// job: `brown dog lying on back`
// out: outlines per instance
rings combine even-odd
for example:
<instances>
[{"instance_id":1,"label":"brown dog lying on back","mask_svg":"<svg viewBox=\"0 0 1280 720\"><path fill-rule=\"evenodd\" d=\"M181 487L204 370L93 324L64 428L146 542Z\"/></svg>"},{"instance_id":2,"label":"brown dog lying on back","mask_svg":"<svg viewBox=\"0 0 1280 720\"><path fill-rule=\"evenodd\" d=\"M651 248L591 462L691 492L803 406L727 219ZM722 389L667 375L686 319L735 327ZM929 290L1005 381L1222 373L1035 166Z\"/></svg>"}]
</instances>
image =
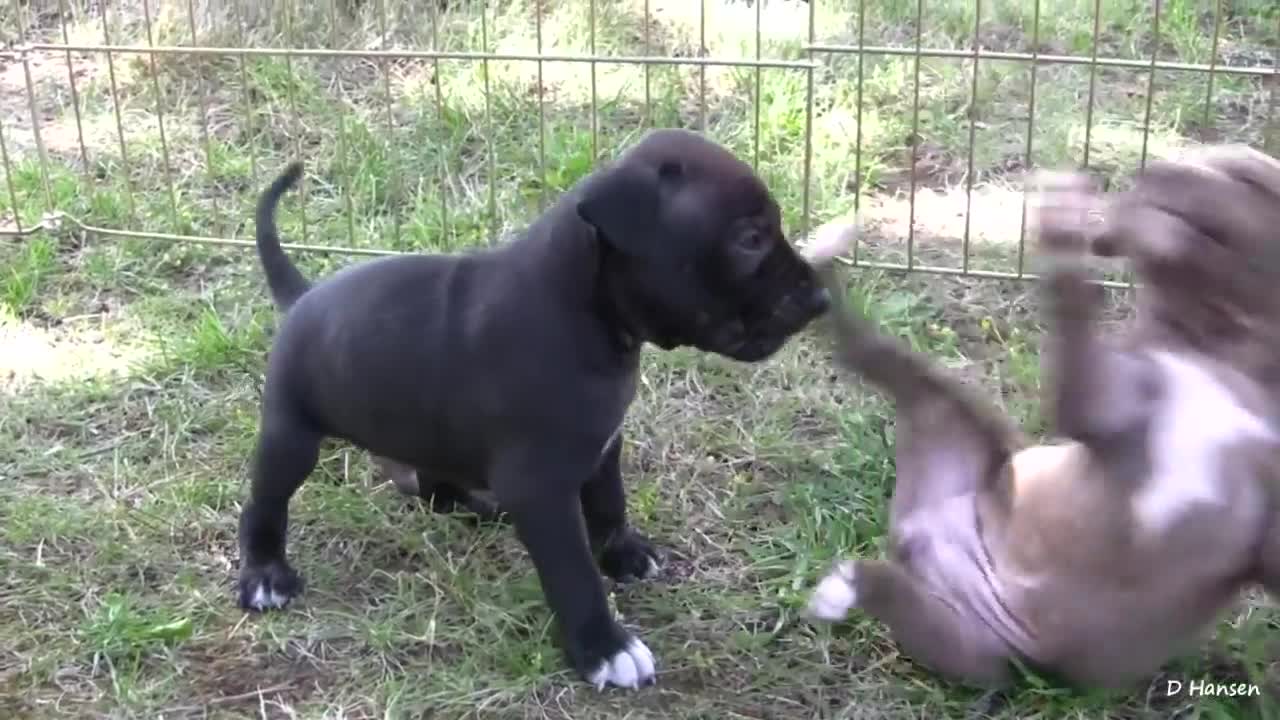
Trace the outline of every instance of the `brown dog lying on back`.
<instances>
[{"instance_id":1,"label":"brown dog lying on back","mask_svg":"<svg viewBox=\"0 0 1280 720\"><path fill-rule=\"evenodd\" d=\"M1044 279L1051 318L1045 405L1060 443L1031 446L1007 418L918 353L836 301L831 308L839 364L891 397L897 408L896 485L890 513L890 559L841 561L814 589L807 612L816 619L839 621L854 606L885 623L906 654L956 681L999 686L1012 680L1011 658L1077 685L1115 688L1143 679L1204 635L1245 586L1258 583L1280 598L1280 266L1280 162L1243 146L1204 149L1182 163L1151 163L1132 189L1109 200L1097 230L1089 222L1090 211L1105 208L1082 175L1047 174L1039 186L1037 216L1040 244L1051 262ZM1093 326L1101 294L1087 279L1082 263L1088 253L1123 255L1133 261L1142 285L1140 323L1121 346L1100 339ZM811 254L839 299L831 261L846 241L829 226Z\"/></svg>"}]
</instances>

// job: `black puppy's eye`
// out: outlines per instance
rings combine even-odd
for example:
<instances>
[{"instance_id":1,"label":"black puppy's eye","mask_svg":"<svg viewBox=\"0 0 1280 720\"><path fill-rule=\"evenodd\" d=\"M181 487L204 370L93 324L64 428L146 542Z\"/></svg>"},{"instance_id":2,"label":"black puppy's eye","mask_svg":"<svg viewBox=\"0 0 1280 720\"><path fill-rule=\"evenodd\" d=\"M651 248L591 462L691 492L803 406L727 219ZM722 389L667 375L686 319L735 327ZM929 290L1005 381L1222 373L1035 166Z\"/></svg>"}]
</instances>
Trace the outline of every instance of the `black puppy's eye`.
<instances>
[{"instance_id":1,"label":"black puppy's eye","mask_svg":"<svg viewBox=\"0 0 1280 720\"><path fill-rule=\"evenodd\" d=\"M767 243L767 237L762 233L756 230L752 230L738 236L737 243L740 249L751 252L755 252L764 248Z\"/></svg>"}]
</instances>

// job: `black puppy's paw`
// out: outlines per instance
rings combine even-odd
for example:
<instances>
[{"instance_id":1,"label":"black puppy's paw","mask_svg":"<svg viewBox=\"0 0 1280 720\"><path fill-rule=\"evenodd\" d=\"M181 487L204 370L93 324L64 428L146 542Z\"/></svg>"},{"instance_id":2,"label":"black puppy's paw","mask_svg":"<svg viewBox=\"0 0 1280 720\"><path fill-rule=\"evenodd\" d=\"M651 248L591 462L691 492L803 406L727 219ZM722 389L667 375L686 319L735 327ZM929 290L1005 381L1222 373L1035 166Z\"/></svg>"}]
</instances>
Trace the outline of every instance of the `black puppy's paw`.
<instances>
[{"instance_id":1,"label":"black puppy's paw","mask_svg":"<svg viewBox=\"0 0 1280 720\"><path fill-rule=\"evenodd\" d=\"M283 608L303 591L304 583L302 578L283 560L260 566L243 568L240 574L239 584L239 606L243 609L261 612L266 610Z\"/></svg>"},{"instance_id":2,"label":"black puppy's paw","mask_svg":"<svg viewBox=\"0 0 1280 720\"><path fill-rule=\"evenodd\" d=\"M643 642L631 635L613 620L604 616L599 616L580 630L570 651L572 661L583 678L601 691L607 686L635 689L656 684L656 662L652 653Z\"/></svg>"},{"instance_id":3,"label":"black puppy's paw","mask_svg":"<svg viewBox=\"0 0 1280 720\"><path fill-rule=\"evenodd\" d=\"M469 492L461 503L464 508L474 515L478 523L484 523L505 524L509 523L509 516L496 501L482 496L478 494Z\"/></svg>"},{"instance_id":4,"label":"black puppy's paw","mask_svg":"<svg viewBox=\"0 0 1280 720\"><path fill-rule=\"evenodd\" d=\"M605 545L601 553L600 564L603 572L613 580L623 583L650 578L656 575L660 570L659 555L650 542L634 530L627 528L613 536Z\"/></svg>"},{"instance_id":5,"label":"black puppy's paw","mask_svg":"<svg viewBox=\"0 0 1280 720\"><path fill-rule=\"evenodd\" d=\"M635 689L656 684L655 660L650 650L638 638L629 637L625 646L620 650L598 664L594 670L586 674L586 680L602 691L606 686L612 686Z\"/></svg>"}]
</instances>

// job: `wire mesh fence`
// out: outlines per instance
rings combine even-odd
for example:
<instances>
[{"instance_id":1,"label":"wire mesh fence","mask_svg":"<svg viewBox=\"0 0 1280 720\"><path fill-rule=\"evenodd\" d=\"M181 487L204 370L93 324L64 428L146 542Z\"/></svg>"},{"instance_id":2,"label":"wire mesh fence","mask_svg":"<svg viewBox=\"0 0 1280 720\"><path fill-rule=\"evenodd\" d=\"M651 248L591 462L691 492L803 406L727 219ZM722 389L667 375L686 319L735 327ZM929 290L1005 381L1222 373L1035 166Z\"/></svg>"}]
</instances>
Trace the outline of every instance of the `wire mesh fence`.
<instances>
[{"instance_id":1,"label":"wire mesh fence","mask_svg":"<svg viewBox=\"0 0 1280 720\"><path fill-rule=\"evenodd\" d=\"M26 236L67 224L102 237L245 246L242 195L253 195L243 178L235 192L224 192L228 146L247 153L246 181L260 184L269 167L254 127L263 124L261 88L274 82L285 117L269 119L295 129L271 140L270 155L316 156L308 126L317 117L336 126L330 174L338 188L321 187L329 218L314 216L304 182L295 250L360 255L393 254L416 249L404 238L430 230L447 237L493 242L595 164L620 149L601 124L601 67L639 68L643 86L640 117L627 119L631 130L678 123L706 130L729 103L744 127L734 140L748 160L760 168L763 148L795 166L790 217L801 236L815 223L815 155L826 141L815 132L815 113L838 102L823 92L837 80L849 89L843 99L852 137L844 162L853 167L838 193L855 213L883 183L885 156L867 149L865 134L885 119L867 108L868 85L887 57L906 60L896 68L910 98L904 177L895 189L907 198L903 258L877 261L854 248L853 265L998 278L1026 278L1024 202L1014 250L1001 269L975 267L972 250L975 182L984 174L974 156L984 107L999 94L980 87L985 67L1025 67L1023 137L1012 137L1013 124L1005 123L1009 176L1036 165L1037 124L1063 108L1044 108L1042 73L1057 66L1087 69L1087 86L1076 89L1085 108L1077 166L1094 166L1097 98L1109 72L1131 71L1144 77L1129 93L1139 95L1137 168L1148 162L1159 84L1186 95L1185 76L1205 77L1203 96L1177 106L1202 128L1235 123L1248 127L1248 141L1274 149L1280 125L1275 107L1280 78L1280 14L1261 5L1254 51L1229 59L1223 51L1224 33L1241 14L1232 2L1213 2L1191 25L1212 27L1203 63L1168 58L1167 34L1185 30L1184 5L1152 3L1144 58L1106 56L1102 0L1093 0L1087 53L1049 52L1041 17L1050 0L1027 3L1027 50L991 49L984 0L963 3L965 47L928 47L923 40L931 22L924 0L894 4L904 21L899 45L867 40L869 0L791 2L790 18L803 14L794 42L767 56L763 36L786 32L768 25L774 3L759 1L731 11L754 22L737 56L710 53L708 0L696 2L696 38L677 56L656 34L664 29L650 0L634 0L621 15L617 3L579 2L571 22L585 22L585 52L548 51L546 37L556 32L547 0L521 6L532 27L531 48L494 48L499 12L490 5L425 0L396 7L383 0L359 11L373 21L362 38L348 35L340 18L351 16L353 0L309 6L298 2L201 4L194 0L142 0L128 4L10 0L3 17L5 101L26 106L6 113L0 126L0 159L5 177L0 236ZM964 197L957 263L942 265L922 258L918 248L920 187L929 180L916 170L932 150L924 125L938 129L937 110L921 103L922 72L928 60L962 63L967 96L945 121L959 129L964 157L954 159ZM437 125L468 124L472 177L461 182L449 156L419 162L425 146L391 141L405 126L397 95L408 65L433 76L423 104ZM523 114L535 137L517 136L532 188L508 190L516 172L495 139L495 97L498 67L535 66ZM589 87L586 113L588 161L570 169L548 126L548 112L557 105L549 67L585 67ZM358 124L351 113L305 96L298 63L360 63L373 71L357 83L371 97ZM473 67L460 86L481 96L472 116L455 119L440 66L450 63ZM657 107L672 95L656 77L662 68L677 68L697 107L672 114ZM1229 81L1248 84L1248 116L1218 118L1216 96ZM735 72L748 102L709 99L708 72ZM408 13L428 28L429 48L406 47L391 30ZM762 129L762 112L786 115L799 140L782 149ZM824 8L837 6L845 13L844 33L826 39L817 33ZM379 184L371 191L341 173L366 163L364 151L376 146L380 172L349 173ZM381 220L357 222L356 193L386 206ZM468 17L463 47L449 47L442 37L460 12ZM600 51L628 20L634 53ZM155 124L142 147L126 137L142 115ZM212 68L240 90L238 99L200 74ZM194 100L181 112L167 102L185 82ZM795 87L788 107L763 102L780 87ZM265 26L280 42L267 48L251 41ZM430 222L413 226L416 205L431 203ZM359 133L383 132L385 144L356 143ZM390 245L359 245L358 236L389 236ZM55 152L47 136L56 118L63 137ZM98 69L91 94L82 80L87 63ZM506 209L512 198L536 198L522 211ZM190 208L193 185L205 187L197 210ZM272 67L255 62L283 63L275 79L261 77ZM81 211L72 211L65 186L73 188ZM108 210L93 204L105 197L123 206ZM431 164L434 178L408 171ZM765 73L779 73L787 78L766 84ZM346 241L316 244L316 236ZM228 132L247 141L229 145ZM112 142L86 140L94 132ZM30 140L15 146L20 131ZM68 180L68 167L83 177Z\"/></svg>"}]
</instances>

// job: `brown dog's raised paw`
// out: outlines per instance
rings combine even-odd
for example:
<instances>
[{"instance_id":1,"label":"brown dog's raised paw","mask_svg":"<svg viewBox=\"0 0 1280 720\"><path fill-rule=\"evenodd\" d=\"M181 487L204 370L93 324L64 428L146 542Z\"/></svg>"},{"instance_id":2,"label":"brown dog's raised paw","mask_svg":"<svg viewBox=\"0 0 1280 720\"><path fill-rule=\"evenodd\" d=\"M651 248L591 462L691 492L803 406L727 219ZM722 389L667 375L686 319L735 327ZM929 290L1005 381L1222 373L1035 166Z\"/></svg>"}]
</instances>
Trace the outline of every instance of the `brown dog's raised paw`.
<instances>
[{"instance_id":1,"label":"brown dog's raised paw","mask_svg":"<svg viewBox=\"0 0 1280 720\"><path fill-rule=\"evenodd\" d=\"M1095 238L1100 234L1103 204L1092 179L1084 173L1072 172L1042 171L1032 177L1028 192L1029 223L1044 249L1054 256L1081 256L1092 252Z\"/></svg>"},{"instance_id":2,"label":"brown dog's raised paw","mask_svg":"<svg viewBox=\"0 0 1280 720\"><path fill-rule=\"evenodd\" d=\"M817 228L808 242L802 247L802 255L810 264L821 267L828 266L837 258L847 253L860 232L857 220L851 221L842 218L830 221Z\"/></svg>"}]
</instances>

